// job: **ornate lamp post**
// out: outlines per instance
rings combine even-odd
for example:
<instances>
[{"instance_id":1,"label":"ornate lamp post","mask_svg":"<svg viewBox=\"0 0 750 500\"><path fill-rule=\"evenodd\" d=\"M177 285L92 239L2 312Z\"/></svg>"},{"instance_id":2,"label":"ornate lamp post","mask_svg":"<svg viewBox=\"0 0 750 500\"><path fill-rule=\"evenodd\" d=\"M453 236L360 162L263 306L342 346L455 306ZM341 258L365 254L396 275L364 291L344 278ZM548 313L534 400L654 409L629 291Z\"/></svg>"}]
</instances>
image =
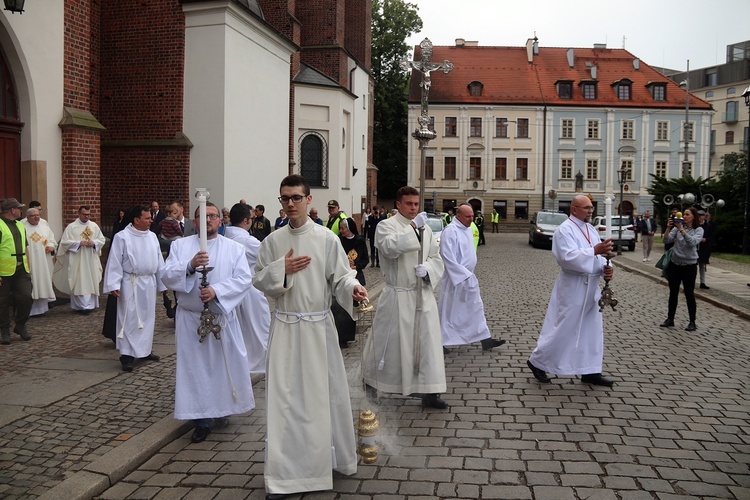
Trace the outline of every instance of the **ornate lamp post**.
<instances>
[{"instance_id":1,"label":"ornate lamp post","mask_svg":"<svg viewBox=\"0 0 750 500\"><path fill-rule=\"evenodd\" d=\"M627 179L627 175L628 171L622 166L620 170L618 171L619 175L618 181L620 186L620 200L618 212L619 218L618 232L618 236L617 255L622 255L622 246L623 210L624 188Z\"/></svg>"},{"instance_id":2,"label":"ornate lamp post","mask_svg":"<svg viewBox=\"0 0 750 500\"><path fill-rule=\"evenodd\" d=\"M684 151L684 159L682 163L682 177L687 177L690 164L689 159L689 59L687 62L687 68L685 80L680 83L680 87L684 85L686 94L685 97L685 121L683 129Z\"/></svg>"},{"instance_id":3,"label":"ornate lamp post","mask_svg":"<svg viewBox=\"0 0 750 500\"><path fill-rule=\"evenodd\" d=\"M745 140L746 164L746 174L747 172L745 191L744 214L743 243L743 254L750 254L750 128L749 130L749 136L744 138ZM742 95L750 113L750 85L744 91Z\"/></svg>"}]
</instances>

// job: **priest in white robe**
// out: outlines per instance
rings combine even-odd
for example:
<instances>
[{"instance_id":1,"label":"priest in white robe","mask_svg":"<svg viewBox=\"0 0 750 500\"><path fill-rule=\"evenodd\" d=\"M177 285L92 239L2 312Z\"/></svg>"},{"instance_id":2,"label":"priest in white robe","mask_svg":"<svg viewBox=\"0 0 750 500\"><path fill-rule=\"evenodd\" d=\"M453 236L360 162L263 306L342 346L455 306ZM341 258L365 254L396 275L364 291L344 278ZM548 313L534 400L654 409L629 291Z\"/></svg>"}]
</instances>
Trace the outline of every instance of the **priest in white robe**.
<instances>
[{"instance_id":1,"label":"priest in white robe","mask_svg":"<svg viewBox=\"0 0 750 500\"><path fill-rule=\"evenodd\" d=\"M156 293L166 290L160 279L164 268L164 262L157 236L149 230L152 220L150 208L144 205L133 209L133 222L117 233L112 242L104 275L103 292L112 294L117 297L116 347L120 353L120 359L123 371L132 371L135 359L160 360L159 356L152 352L155 320Z\"/></svg>"},{"instance_id":2,"label":"priest in white robe","mask_svg":"<svg viewBox=\"0 0 750 500\"><path fill-rule=\"evenodd\" d=\"M66 227L60 241L57 253L58 262L55 267L53 278L54 285L62 292L70 295L71 309L85 312L90 312L99 307L99 288L102 277L101 251L105 244L106 240L98 225L89 219L90 215L90 208L86 206L81 206L78 211L78 218Z\"/></svg>"},{"instance_id":3,"label":"priest in white robe","mask_svg":"<svg viewBox=\"0 0 750 500\"><path fill-rule=\"evenodd\" d=\"M599 310L598 301L601 295L599 281L602 276L609 280L613 275L613 267L607 267L604 255L611 253L613 246L611 238L600 242L598 231L589 223L593 209L592 203L587 196L579 195L574 198L571 204L571 215L554 233L552 241L552 252L561 269L553 288L548 308L538 342L527 363L535 378L542 383L551 382L546 372L561 375L582 375L581 382L611 387L614 382L602 376L603 352L603 331L602 314Z\"/></svg>"},{"instance_id":4,"label":"priest in white robe","mask_svg":"<svg viewBox=\"0 0 750 500\"><path fill-rule=\"evenodd\" d=\"M441 233L439 250L444 264L445 272L439 286L438 303L443 346L462 345L480 341L484 351L505 344L504 340L492 338L486 320L478 280L474 272L478 260L471 225L474 215L473 207L467 203L459 206L452 221Z\"/></svg>"},{"instance_id":5,"label":"priest in white robe","mask_svg":"<svg viewBox=\"0 0 750 500\"><path fill-rule=\"evenodd\" d=\"M290 175L282 181L280 190L282 206L289 218L289 224L271 233L262 243L256 266L254 285L276 301L268 348L267 381L267 436L265 474L267 498L279 498L292 493L333 489L332 469L347 475L355 474L357 467L356 444L347 376L330 307L332 295L354 319L353 300L361 301L367 298L366 288L360 285L336 234L307 217L307 207L312 199L307 181L299 175Z\"/></svg>"},{"instance_id":6,"label":"priest in white robe","mask_svg":"<svg viewBox=\"0 0 750 500\"><path fill-rule=\"evenodd\" d=\"M200 251L200 236L191 236L173 241L162 278L164 285L175 293L178 302L175 320L176 370L175 405L175 419L193 420L195 427L191 440L196 443L204 441L213 428L226 426L228 415L244 413L254 408L255 404L250 377L247 353L236 311L253 283L243 246L218 234L221 216L216 206L208 201L206 209L207 219L202 221L196 216L196 227L206 223L207 252ZM215 323L221 326L220 339L210 332L201 343L198 331L203 303L208 303L210 311L217 315ZM201 287L201 274L196 270L204 266L213 267L208 274L209 286Z\"/></svg>"},{"instance_id":7,"label":"priest in white robe","mask_svg":"<svg viewBox=\"0 0 750 500\"><path fill-rule=\"evenodd\" d=\"M32 285L32 304L30 316L37 316L46 313L49 308L49 302L56 300L52 279L54 266L53 258L57 244L55 236L48 224L42 224L41 214L37 208L28 208L26 218L22 220L26 229L29 261L33 271L31 275Z\"/></svg>"},{"instance_id":8,"label":"priest in white robe","mask_svg":"<svg viewBox=\"0 0 750 500\"><path fill-rule=\"evenodd\" d=\"M379 299L371 333L363 352L365 381L369 397L374 397L376 389L384 392L422 396L422 405L445 410L448 406L437 394L447 391L440 325L434 291L444 274L444 267L435 238L426 222L427 218L425 212L419 213L419 192L411 187L402 187L397 192L397 213L379 223L376 229L375 242L386 285ZM415 340L417 295L417 280L422 280L422 309L419 329ZM423 249L423 262L417 260L420 243L418 230L424 227L421 245ZM415 360L414 340L419 341L418 356Z\"/></svg>"},{"instance_id":9,"label":"priest in white robe","mask_svg":"<svg viewBox=\"0 0 750 500\"><path fill-rule=\"evenodd\" d=\"M239 305L237 311L248 355L251 375L264 374L266 369L267 348L271 319L269 304L264 294L255 287L250 287L247 295ZM253 275L261 242L247 231L251 228L251 206L239 203L234 205L230 211L230 218L231 226L225 227L225 236L243 245L251 273Z\"/></svg>"}]
</instances>

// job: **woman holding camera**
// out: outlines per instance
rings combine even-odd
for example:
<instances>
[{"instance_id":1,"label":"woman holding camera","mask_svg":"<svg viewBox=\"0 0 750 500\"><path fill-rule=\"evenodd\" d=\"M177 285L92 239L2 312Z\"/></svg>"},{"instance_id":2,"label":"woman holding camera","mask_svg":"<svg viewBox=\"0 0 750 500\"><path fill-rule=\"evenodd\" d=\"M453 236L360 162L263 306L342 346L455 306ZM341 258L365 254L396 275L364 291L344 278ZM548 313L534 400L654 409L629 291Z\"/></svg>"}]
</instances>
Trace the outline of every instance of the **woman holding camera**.
<instances>
[{"instance_id":1,"label":"woman holding camera","mask_svg":"<svg viewBox=\"0 0 750 500\"><path fill-rule=\"evenodd\" d=\"M689 314L689 323L685 329L687 331L696 331L696 306L694 291L697 272L698 252L698 247L703 236L703 230L700 226L697 209L690 207L685 212L683 218L669 219L667 228L669 233L664 236L664 243L673 243L672 252L667 273L669 286L668 317L660 326L665 327L674 326L674 319L677 306L680 284L682 284Z\"/></svg>"}]
</instances>

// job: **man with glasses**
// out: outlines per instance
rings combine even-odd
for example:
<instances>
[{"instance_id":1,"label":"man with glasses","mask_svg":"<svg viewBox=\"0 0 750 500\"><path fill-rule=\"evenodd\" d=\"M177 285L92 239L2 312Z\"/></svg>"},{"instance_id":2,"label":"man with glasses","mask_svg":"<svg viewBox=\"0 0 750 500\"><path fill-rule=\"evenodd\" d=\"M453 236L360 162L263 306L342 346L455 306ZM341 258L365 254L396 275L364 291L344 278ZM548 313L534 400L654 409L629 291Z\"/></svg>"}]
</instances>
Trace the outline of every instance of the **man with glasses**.
<instances>
[{"instance_id":1,"label":"man with glasses","mask_svg":"<svg viewBox=\"0 0 750 500\"><path fill-rule=\"evenodd\" d=\"M61 238L57 254L58 262L53 279L55 285L61 292L69 294L71 308L82 313L89 313L99 307L99 287L102 277L101 252L106 242L105 238L98 225L90 220L91 209L87 206L80 206L78 212L78 218L67 226Z\"/></svg>"},{"instance_id":2,"label":"man with glasses","mask_svg":"<svg viewBox=\"0 0 750 500\"><path fill-rule=\"evenodd\" d=\"M276 308L271 328L266 379L267 407L267 436L265 474L267 499L283 498L293 493L308 491L329 490L333 488L332 469L347 475L355 474L357 467L356 444L346 372L330 305L334 295L343 309L356 320L353 302L367 299L367 290L359 283L339 240L331 231L314 223L306 212L312 199L308 182L300 175L289 175L281 181L279 201L289 218L289 224L272 233L261 245L253 281L255 287L274 299Z\"/></svg>"},{"instance_id":3,"label":"man with glasses","mask_svg":"<svg viewBox=\"0 0 750 500\"><path fill-rule=\"evenodd\" d=\"M174 418L182 420L192 420L195 427L191 439L195 444L204 441L213 428L222 428L228 425L227 415L244 413L254 408L255 404L249 372L250 368L243 336L236 311L252 285L252 278L245 254L245 249L241 244L219 235L221 215L215 204L206 202L206 220L200 220L198 208L195 213L195 227L206 225L207 251L200 251L200 237L196 235L174 240L162 276L163 285L175 292L178 304L175 318L176 374ZM222 328L218 334L209 333L201 340L198 331L205 302L216 316L214 323ZM201 286L201 273L196 271L205 266L211 268L207 276L208 286Z\"/></svg>"},{"instance_id":4,"label":"man with glasses","mask_svg":"<svg viewBox=\"0 0 750 500\"><path fill-rule=\"evenodd\" d=\"M10 343L10 314L11 306L15 307L15 323L14 332L20 335L22 340L27 341L32 338L26 328L26 323L29 317L32 304L32 284L27 253L27 244L25 226L18 220L21 216L21 209L25 206L13 198L2 200L2 213L0 219L0 344L6 345Z\"/></svg>"},{"instance_id":5,"label":"man with glasses","mask_svg":"<svg viewBox=\"0 0 750 500\"><path fill-rule=\"evenodd\" d=\"M550 383L546 372L562 375L580 375L583 383L611 387L614 382L602 376L603 350L603 332L602 315L599 311L598 301L600 297L599 278L612 279L613 267L606 267L606 260L603 256L612 252L613 243L611 238L601 242L597 230L590 224L593 208L588 196L580 195L574 198L571 204L571 216L555 231L552 241L552 251L561 269L554 286L538 343L527 363L534 377L541 383Z\"/></svg>"}]
</instances>

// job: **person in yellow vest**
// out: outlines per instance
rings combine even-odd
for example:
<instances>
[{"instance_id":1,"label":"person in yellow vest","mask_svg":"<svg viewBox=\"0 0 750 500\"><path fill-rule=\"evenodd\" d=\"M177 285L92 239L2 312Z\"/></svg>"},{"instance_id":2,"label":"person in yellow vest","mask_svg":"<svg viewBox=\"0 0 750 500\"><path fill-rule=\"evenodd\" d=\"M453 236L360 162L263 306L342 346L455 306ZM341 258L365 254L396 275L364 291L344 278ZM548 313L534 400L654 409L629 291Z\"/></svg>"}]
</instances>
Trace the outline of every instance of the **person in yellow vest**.
<instances>
[{"instance_id":1,"label":"person in yellow vest","mask_svg":"<svg viewBox=\"0 0 750 500\"><path fill-rule=\"evenodd\" d=\"M499 214L496 209L493 209L493 211L491 215L492 233L498 233L499 231Z\"/></svg>"},{"instance_id":2,"label":"person in yellow vest","mask_svg":"<svg viewBox=\"0 0 750 500\"><path fill-rule=\"evenodd\" d=\"M452 222L453 218L453 208L449 208L447 212L443 214L442 218L443 222L443 227L446 227Z\"/></svg>"},{"instance_id":3,"label":"person in yellow vest","mask_svg":"<svg viewBox=\"0 0 750 500\"><path fill-rule=\"evenodd\" d=\"M347 220L347 215L342 211L340 211L338 201L334 200L329 200L327 205L328 209L329 217L327 222L326 227L334 232L338 236L340 233L340 229L339 227L341 220Z\"/></svg>"},{"instance_id":4,"label":"person in yellow vest","mask_svg":"<svg viewBox=\"0 0 750 500\"><path fill-rule=\"evenodd\" d=\"M22 340L27 341L32 338L26 328L32 305L32 285L27 254L27 244L25 227L19 220L21 216L21 210L25 205L20 203L14 198L9 198L2 201L2 210L0 226L0 344L6 345L10 344L10 314L11 305L15 306L15 323L14 332L20 335Z\"/></svg>"},{"instance_id":5,"label":"person in yellow vest","mask_svg":"<svg viewBox=\"0 0 750 500\"><path fill-rule=\"evenodd\" d=\"M479 234L479 230L476 224L472 221L470 225L471 231L472 231L475 250L479 249L478 248L480 236Z\"/></svg>"}]
</instances>

